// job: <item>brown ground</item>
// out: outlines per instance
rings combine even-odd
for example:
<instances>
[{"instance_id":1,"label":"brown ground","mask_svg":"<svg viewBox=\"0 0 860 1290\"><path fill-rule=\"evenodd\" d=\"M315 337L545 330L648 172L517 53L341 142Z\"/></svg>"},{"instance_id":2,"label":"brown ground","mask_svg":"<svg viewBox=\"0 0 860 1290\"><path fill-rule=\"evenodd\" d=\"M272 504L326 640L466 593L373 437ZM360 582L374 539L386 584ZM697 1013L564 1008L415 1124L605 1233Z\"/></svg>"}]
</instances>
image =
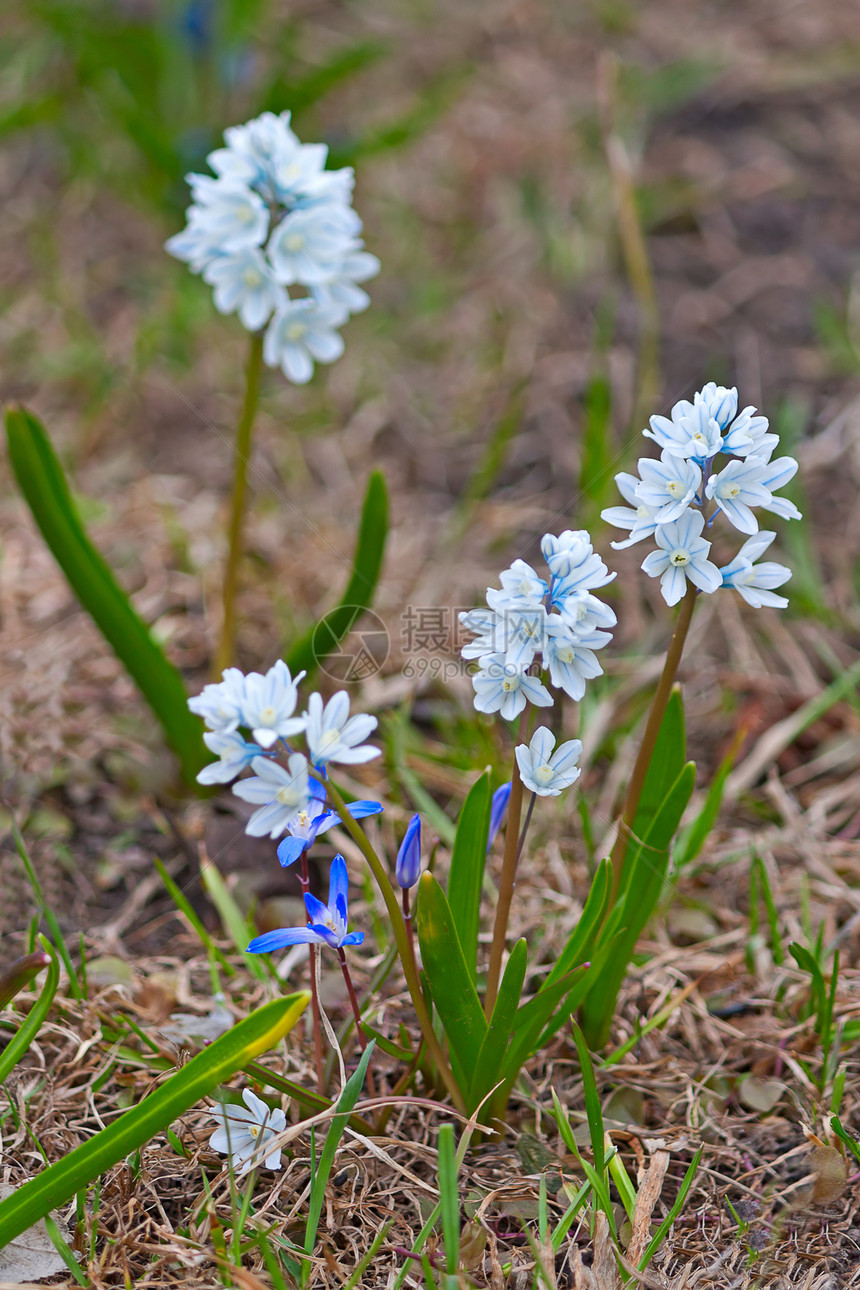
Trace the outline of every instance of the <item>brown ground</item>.
<instances>
[{"instance_id":1,"label":"brown ground","mask_svg":"<svg viewBox=\"0 0 860 1290\"><path fill-rule=\"evenodd\" d=\"M801 462L803 525L779 538L796 570L787 614L754 613L728 597L699 613L683 670L691 745L704 785L740 725L748 731L720 824L643 949L653 955L631 978L613 1038L619 1044L688 982L698 982L667 1025L603 1075L602 1092L632 1088L629 1146L662 1136L672 1153L659 1219L697 1142L706 1141L705 1166L647 1285L834 1289L860 1284L858 1178L832 1185L806 1131L822 1136L829 1106L813 1086L819 1060L792 959L777 967L763 940L748 946L749 850L760 854L771 877L784 944L818 929L842 952L838 1017L860 1017L860 752L856 687L805 727L769 744L766 737L857 659L860 448L856 281L860 228L860 17L847 3L582 5L518 2L419 8L377 0L361 10L305 6L308 47L324 50L345 36L380 35L392 41L392 56L327 101L319 130L383 120L441 72L461 73L448 108L417 143L361 167L356 201L384 266L369 313L349 324L347 356L306 391L268 379L257 440L238 663L268 666L344 584L363 484L371 465L383 466L392 492L393 526L377 607L392 636L392 656L360 702L382 713L410 698L431 753L468 705L468 684L404 679L403 607L470 605L514 554L530 555L541 532L587 521L578 488L583 400L589 377L606 362L618 459L647 373L636 360L642 310L624 272L604 143L614 133L637 176L659 308L661 411L711 378L733 383L786 434ZM159 250L171 230L88 177L72 175L42 132L8 141L0 165L6 240L0 259L4 392L38 411L72 469L93 536L190 682L201 685L215 636L230 449L245 338ZM0 753L4 799L24 828L47 895L74 941L83 928L91 954L126 957L139 987L110 985L48 1027L15 1089L30 1092L26 1121L52 1159L96 1127L79 1089L104 1049L76 1057L80 1035L95 1034L97 1007L210 1009L206 968L151 871L158 853L215 928L194 872L198 838L237 881L237 896L280 894L272 847L245 838L231 797L189 806L172 796L173 773L145 707L67 588L0 463ZM327 1254L315 1284L340 1285L387 1214L396 1220L365 1285L389 1285L435 1183L435 1115L401 1110L391 1120L384 1152L346 1139L323 1227ZM462 1195L490 1234L477 1285L532 1285L521 1222L535 1217L539 1171L558 1162L549 1087L581 1109L576 1057L564 1039L516 1095L509 1140L474 1152ZM213 1263L170 1236L200 1194L199 1168L159 1140L146 1151L140 1179L115 1170L102 1195L104 1233L116 1232L92 1284L121 1285L123 1266L142 1285L182 1284L217 1285ZM617 556L619 632L610 650L612 679L581 719L590 769L581 787L608 830L632 752L604 738L651 679L668 620L633 551ZM511 929L546 938L547 958L577 915L587 879L577 817L547 808ZM18 954L33 905L9 840L1 851L0 953ZM455 511L498 425L511 414L520 422L485 496ZM301 1137L271 1196L271 1214L288 1218L308 1179L308 1138ZM39 1159L23 1130L4 1136L2 1170L17 1183ZM413 808L385 769L367 778L388 799L387 842ZM857 1048L846 1046L842 1122L860 1131ZM509 755L503 731L489 726L464 767ZM758 1109L742 1076L781 1080L778 1102ZM452 812L469 777L448 772L430 785ZM587 1229L576 1229L557 1284L574 1285L573 1247L593 1256ZM183 1132L215 1171L202 1117L190 1117ZM110 1101L127 1077L141 1093L150 1077L144 1069L113 1076L99 1094ZM596 317L614 309L612 341L598 353ZM210 1250L206 1219L188 1241ZM622 68L613 112L611 51ZM751 1225L741 1235L724 1199ZM229 985L245 1010L248 982Z\"/></svg>"}]
</instances>

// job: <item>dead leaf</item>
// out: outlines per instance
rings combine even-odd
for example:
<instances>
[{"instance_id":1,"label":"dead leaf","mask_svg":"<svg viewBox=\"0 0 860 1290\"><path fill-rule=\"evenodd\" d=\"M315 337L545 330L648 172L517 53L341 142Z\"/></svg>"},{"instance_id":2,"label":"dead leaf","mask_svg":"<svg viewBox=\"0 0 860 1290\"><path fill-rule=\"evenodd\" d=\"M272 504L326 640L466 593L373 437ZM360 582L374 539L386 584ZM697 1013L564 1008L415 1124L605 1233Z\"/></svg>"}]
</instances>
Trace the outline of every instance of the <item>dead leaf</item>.
<instances>
[{"instance_id":1,"label":"dead leaf","mask_svg":"<svg viewBox=\"0 0 860 1290\"><path fill-rule=\"evenodd\" d=\"M771 1111L778 1103L787 1089L783 1081L774 1079L764 1079L751 1075L741 1080L738 1087L738 1096L743 1105L752 1110L764 1113Z\"/></svg>"},{"instance_id":2,"label":"dead leaf","mask_svg":"<svg viewBox=\"0 0 860 1290\"><path fill-rule=\"evenodd\" d=\"M31 1227L0 1250L0 1286L5 1285L22 1290L21 1283L42 1281L67 1270L65 1262L57 1251L48 1234L45 1222L41 1219ZM69 1229L55 1211L51 1216L58 1227L64 1239L71 1241ZM4 1200L14 1192L15 1188L0 1184L0 1200Z\"/></svg>"},{"instance_id":3,"label":"dead leaf","mask_svg":"<svg viewBox=\"0 0 860 1290\"><path fill-rule=\"evenodd\" d=\"M840 1197L844 1191L847 1183L847 1170L844 1157L836 1148L829 1146L818 1146L811 1152L811 1167L815 1177L812 1195L812 1201L826 1204L834 1201Z\"/></svg>"},{"instance_id":4,"label":"dead leaf","mask_svg":"<svg viewBox=\"0 0 860 1290\"><path fill-rule=\"evenodd\" d=\"M663 1148L657 1148L653 1153L651 1161L638 1190L632 1223L632 1236L627 1252L629 1261L637 1267L651 1238L650 1226L654 1209L661 1193L663 1184L670 1160L670 1153Z\"/></svg>"}]
</instances>

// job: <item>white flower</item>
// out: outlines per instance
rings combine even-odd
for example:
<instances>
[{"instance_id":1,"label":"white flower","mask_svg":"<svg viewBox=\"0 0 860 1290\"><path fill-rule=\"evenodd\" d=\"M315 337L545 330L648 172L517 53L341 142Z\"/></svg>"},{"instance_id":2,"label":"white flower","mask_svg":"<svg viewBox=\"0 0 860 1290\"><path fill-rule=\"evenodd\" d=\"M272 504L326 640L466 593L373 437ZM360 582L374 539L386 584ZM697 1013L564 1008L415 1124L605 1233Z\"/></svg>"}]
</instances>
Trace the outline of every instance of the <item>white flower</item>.
<instances>
[{"instance_id":1,"label":"white flower","mask_svg":"<svg viewBox=\"0 0 860 1290\"><path fill-rule=\"evenodd\" d=\"M251 730L254 738L262 747L268 749L280 738L287 738L302 731L305 724L304 717L293 717L297 699L297 686L306 674L303 670L293 679L285 662L279 659L265 675L253 672L245 678L245 693L242 724Z\"/></svg>"},{"instance_id":2,"label":"white flower","mask_svg":"<svg viewBox=\"0 0 860 1290\"><path fill-rule=\"evenodd\" d=\"M188 706L193 713L202 717L206 725L211 729L219 731L234 731L242 722L242 715L245 696L245 676L238 668L229 668L222 672L222 682L207 684L200 694L189 699Z\"/></svg>"},{"instance_id":3,"label":"white flower","mask_svg":"<svg viewBox=\"0 0 860 1290\"><path fill-rule=\"evenodd\" d=\"M552 600L554 604L558 604L567 596L597 589L609 583L617 576L615 572L610 572L601 557L595 553L591 553L565 575L553 581Z\"/></svg>"},{"instance_id":4,"label":"white flower","mask_svg":"<svg viewBox=\"0 0 860 1290\"><path fill-rule=\"evenodd\" d=\"M547 624L546 642L543 651L544 666L548 668L552 685L563 690L575 701L581 700L586 690L586 681L601 675L603 671L593 651L576 639L567 624L557 615L550 615ZM605 639L599 643L604 644L611 638L608 633L596 633Z\"/></svg>"},{"instance_id":5,"label":"white flower","mask_svg":"<svg viewBox=\"0 0 860 1290\"><path fill-rule=\"evenodd\" d=\"M680 601L686 590L687 577L704 592L713 593L722 585L719 569L706 558L712 544L701 537L704 521L701 511L689 510L679 520L660 527L654 534L660 550L649 553L641 567L650 577L661 577L661 592L668 605L672 606Z\"/></svg>"},{"instance_id":6,"label":"white flower","mask_svg":"<svg viewBox=\"0 0 860 1290\"><path fill-rule=\"evenodd\" d=\"M729 388L718 386L713 382L708 382L702 390L694 395L694 405L703 404L707 405L709 418L714 419L721 430L725 430L726 426L736 417L738 402L738 392L736 387Z\"/></svg>"},{"instance_id":7,"label":"white flower","mask_svg":"<svg viewBox=\"0 0 860 1290\"><path fill-rule=\"evenodd\" d=\"M587 530L566 530L559 535L545 534L541 542L542 553L554 577L565 577L586 560L593 552L590 536Z\"/></svg>"},{"instance_id":8,"label":"white flower","mask_svg":"<svg viewBox=\"0 0 860 1290\"><path fill-rule=\"evenodd\" d=\"M290 205L313 184L324 169L329 149L324 144L301 144L294 135L292 140L282 147L270 162L269 171L274 192L280 202Z\"/></svg>"},{"instance_id":9,"label":"white flower","mask_svg":"<svg viewBox=\"0 0 860 1290\"><path fill-rule=\"evenodd\" d=\"M263 750L256 744L246 742L238 730L224 732L220 731L205 732L203 736L204 741L209 750L217 754L220 759L203 768L197 775L197 781L202 784L226 783L236 778Z\"/></svg>"},{"instance_id":10,"label":"white flower","mask_svg":"<svg viewBox=\"0 0 860 1290\"><path fill-rule=\"evenodd\" d=\"M312 762L318 767L330 762L349 764L363 763L379 756L381 750L368 745L361 746L377 726L377 719L364 713L349 718L349 698L346 691L338 691L324 707L320 693L311 693L305 715L306 725L305 735Z\"/></svg>"},{"instance_id":11,"label":"white flower","mask_svg":"<svg viewBox=\"0 0 860 1290\"><path fill-rule=\"evenodd\" d=\"M615 475L615 481L625 500L629 503L629 507L611 507L601 511L601 518L615 527L626 528L631 532L627 540L609 544L616 550L624 549L652 535L656 527L656 509L645 505L638 500L636 491L641 481L637 477L625 472Z\"/></svg>"},{"instance_id":12,"label":"white flower","mask_svg":"<svg viewBox=\"0 0 860 1290\"><path fill-rule=\"evenodd\" d=\"M508 608L523 609L535 608L541 605L548 590L547 584L528 563L518 558L509 568L500 574L502 590L489 588L487 592L487 603L497 611Z\"/></svg>"},{"instance_id":13,"label":"white flower","mask_svg":"<svg viewBox=\"0 0 860 1290\"><path fill-rule=\"evenodd\" d=\"M754 506L766 506L773 500L770 492L763 482L767 468L765 463L757 456L752 455L742 459L732 459L718 474L710 476L706 489L706 495L715 501L733 526L746 533L755 533L758 529L758 522L749 507Z\"/></svg>"},{"instance_id":14,"label":"white flower","mask_svg":"<svg viewBox=\"0 0 860 1290\"><path fill-rule=\"evenodd\" d=\"M772 543L776 535L774 531L761 531L747 540L732 562L720 570L723 585L735 589L753 607L757 608L765 606L783 608L789 603L786 597L775 595L772 589L780 586L791 577L791 569L774 562L754 563Z\"/></svg>"},{"instance_id":15,"label":"white flower","mask_svg":"<svg viewBox=\"0 0 860 1290\"><path fill-rule=\"evenodd\" d=\"M543 649L546 631L547 613L543 605L525 608L507 608L499 613L494 638L493 651L504 651L507 665L524 670L530 666L536 654Z\"/></svg>"},{"instance_id":16,"label":"white flower","mask_svg":"<svg viewBox=\"0 0 860 1290\"><path fill-rule=\"evenodd\" d=\"M563 743L553 752L556 740L547 727L539 727L532 736L529 745L519 745L515 751L521 779L524 785L539 796L557 796L576 781L582 773L576 763L582 751L582 741L573 740Z\"/></svg>"},{"instance_id":17,"label":"white flower","mask_svg":"<svg viewBox=\"0 0 860 1290\"><path fill-rule=\"evenodd\" d=\"M285 1113L280 1109L273 1110L247 1088L243 1093L244 1108L233 1104L222 1104L217 1111L211 1113L220 1125L209 1138L209 1146L215 1151L231 1155L233 1168L238 1170L240 1176L247 1174L253 1164L260 1164L261 1148L287 1127ZM276 1148L265 1156L264 1164L267 1169L276 1170L281 1168L281 1148Z\"/></svg>"},{"instance_id":18,"label":"white flower","mask_svg":"<svg viewBox=\"0 0 860 1290\"><path fill-rule=\"evenodd\" d=\"M538 679L516 668L506 664L504 653L492 653L484 656L479 661L482 667L471 677L475 692L474 705L477 710L486 713L499 712L503 719L511 720L519 714L529 701L536 706L551 706L553 702L552 696Z\"/></svg>"},{"instance_id":19,"label":"white flower","mask_svg":"<svg viewBox=\"0 0 860 1290\"><path fill-rule=\"evenodd\" d=\"M772 461L768 460L760 483L772 493L791 481L798 468L797 460L788 456ZM793 502L786 498L779 498L771 495L770 500L762 504L762 508L784 519L801 519L802 515Z\"/></svg>"},{"instance_id":20,"label":"white flower","mask_svg":"<svg viewBox=\"0 0 860 1290\"><path fill-rule=\"evenodd\" d=\"M712 457L721 450L723 442L719 424L712 414L711 405L705 401L690 403L684 399L673 406L670 419L657 415L650 417L650 428L643 431L644 436L652 439L671 455L703 461Z\"/></svg>"},{"instance_id":21,"label":"white flower","mask_svg":"<svg viewBox=\"0 0 860 1290\"><path fill-rule=\"evenodd\" d=\"M324 283L312 286L310 294L321 303L331 305L347 310L351 314L361 312L370 305L370 296L356 284L368 280L378 274L381 266L377 257L365 251L353 251L345 256L336 273L327 279Z\"/></svg>"},{"instance_id":22,"label":"white flower","mask_svg":"<svg viewBox=\"0 0 860 1290\"><path fill-rule=\"evenodd\" d=\"M186 177L191 187L194 200L195 223L200 229L218 240L222 252L236 251L251 246L259 246L264 242L269 228L269 211L260 195L244 184L230 180L214 179L209 176L191 174Z\"/></svg>"},{"instance_id":23,"label":"white flower","mask_svg":"<svg viewBox=\"0 0 860 1290\"><path fill-rule=\"evenodd\" d=\"M566 595L560 595L553 598L553 607L557 609L575 638L581 641L586 637L594 637L606 644L612 635L602 629L614 627L617 622L617 617L611 608L589 592L576 591Z\"/></svg>"},{"instance_id":24,"label":"white flower","mask_svg":"<svg viewBox=\"0 0 860 1290\"><path fill-rule=\"evenodd\" d=\"M247 123L226 129L223 136L228 147L209 155L207 159L218 174L241 178L243 182L271 188L274 168L281 157L289 155L298 141L290 126L290 113L286 111L278 115L267 111Z\"/></svg>"},{"instance_id":25,"label":"white flower","mask_svg":"<svg viewBox=\"0 0 860 1290\"><path fill-rule=\"evenodd\" d=\"M468 660L476 659L485 654L505 649L503 617L490 608L479 608L459 613L459 620L466 630L475 634L475 639L465 644L461 649L461 658Z\"/></svg>"},{"instance_id":26,"label":"white flower","mask_svg":"<svg viewBox=\"0 0 860 1290\"><path fill-rule=\"evenodd\" d=\"M214 287L214 301L217 309L224 314L237 312L244 326L251 331L258 331L277 309L286 304L288 298L283 288L273 281L271 271L259 249L255 247L248 247L239 251L217 256L203 269L203 279Z\"/></svg>"},{"instance_id":27,"label":"white flower","mask_svg":"<svg viewBox=\"0 0 860 1290\"><path fill-rule=\"evenodd\" d=\"M251 768L256 772L255 777L241 780L232 786L234 795L261 808L251 815L245 830L248 835L278 837L285 832L298 812L307 809L310 801L308 764L306 758L297 752L289 757L287 768L262 756L253 758Z\"/></svg>"},{"instance_id":28,"label":"white flower","mask_svg":"<svg viewBox=\"0 0 860 1290\"><path fill-rule=\"evenodd\" d=\"M314 361L331 364L344 352L344 341L336 330L346 319L343 310L332 306L322 305L311 299L300 299L287 302L273 317L266 331L264 341L264 360L268 366L281 368L287 378L297 384L306 384L312 376Z\"/></svg>"},{"instance_id":29,"label":"white flower","mask_svg":"<svg viewBox=\"0 0 860 1290\"><path fill-rule=\"evenodd\" d=\"M636 504L646 506L652 514L656 525L672 522L680 517L696 496L702 480L702 472L694 462L671 454L664 450L659 461L646 458L640 459L638 464L641 480L635 491Z\"/></svg>"},{"instance_id":30,"label":"white flower","mask_svg":"<svg viewBox=\"0 0 860 1290\"><path fill-rule=\"evenodd\" d=\"M307 286L321 284L337 276L346 257L360 247L357 237L361 230L361 221L353 208L341 204L327 203L291 211L277 226L268 244L267 253L276 280L286 285L297 283Z\"/></svg>"},{"instance_id":31,"label":"white flower","mask_svg":"<svg viewBox=\"0 0 860 1290\"><path fill-rule=\"evenodd\" d=\"M751 405L744 408L731 423L724 436L723 452L743 458L751 453L764 457L766 449L772 449L778 442L778 435L768 433L768 419L761 415L756 415L756 409Z\"/></svg>"},{"instance_id":32,"label":"white flower","mask_svg":"<svg viewBox=\"0 0 860 1290\"><path fill-rule=\"evenodd\" d=\"M199 273L222 252L222 240L207 227L202 227L196 217L196 208L192 207L189 212L189 218L186 227L165 242L165 249L176 258L186 262L194 273Z\"/></svg>"}]
</instances>

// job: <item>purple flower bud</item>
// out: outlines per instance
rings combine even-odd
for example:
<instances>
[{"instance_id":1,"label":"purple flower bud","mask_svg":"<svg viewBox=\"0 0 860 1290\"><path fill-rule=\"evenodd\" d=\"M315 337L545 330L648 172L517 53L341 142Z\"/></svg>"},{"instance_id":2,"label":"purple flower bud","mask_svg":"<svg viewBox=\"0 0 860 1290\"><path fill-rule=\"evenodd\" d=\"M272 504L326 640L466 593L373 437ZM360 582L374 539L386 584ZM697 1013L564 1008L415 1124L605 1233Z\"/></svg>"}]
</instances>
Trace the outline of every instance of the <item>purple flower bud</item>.
<instances>
[{"instance_id":1,"label":"purple flower bud","mask_svg":"<svg viewBox=\"0 0 860 1290\"><path fill-rule=\"evenodd\" d=\"M500 786L493 794L491 805L491 811L487 850L489 850L504 820L507 810L512 784L508 782Z\"/></svg>"},{"instance_id":2,"label":"purple flower bud","mask_svg":"<svg viewBox=\"0 0 860 1290\"><path fill-rule=\"evenodd\" d=\"M421 871L421 835L420 816L416 813L410 821L398 852L395 870L396 882L404 889L409 889L417 882Z\"/></svg>"}]
</instances>

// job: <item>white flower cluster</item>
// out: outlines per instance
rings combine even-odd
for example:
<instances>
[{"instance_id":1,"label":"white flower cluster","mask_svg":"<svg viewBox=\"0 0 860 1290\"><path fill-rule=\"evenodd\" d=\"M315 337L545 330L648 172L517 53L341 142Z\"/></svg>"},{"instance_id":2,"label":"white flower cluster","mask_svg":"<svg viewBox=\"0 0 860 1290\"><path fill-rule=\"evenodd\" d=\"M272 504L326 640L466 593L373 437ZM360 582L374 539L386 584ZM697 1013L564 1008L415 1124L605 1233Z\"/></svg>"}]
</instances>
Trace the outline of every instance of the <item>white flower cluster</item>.
<instances>
[{"instance_id":1,"label":"white flower cluster","mask_svg":"<svg viewBox=\"0 0 860 1290\"><path fill-rule=\"evenodd\" d=\"M478 659L479 669L472 677L475 707L481 712L499 712L507 721L517 716L529 701L537 706L550 706L554 700L546 687L531 670L538 656L551 685L564 691L575 700L583 698L586 681L603 673L594 651L603 647L610 639L617 618L611 609L591 593L616 577L594 551L587 531L566 531L559 536L545 535L540 546L551 574L548 582L523 560L517 560L500 575L502 589L487 589L487 609L476 609L459 615L463 626L477 637L460 651L465 659Z\"/></svg>"},{"instance_id":2,"label":"white flower cluster","mask_svg":"<svg viewBox=\"0 0 860 1290\"><path fill-rule=\"evenodd\" d=\"M352 207L353 169L326 171L327 146L301 143L289 126L290 113L269 113L225 131L226 147L215 150L206 158L217 177L188 174L193 197L185 229L168 240L165 248L213 286L215 306L222 314L237 312L246 329L257 332L266 325L263 359L271 367L280 367L289 380L303 385L312 377L314 361L330 364L342 354L344 345L338 330L351 314L366 309L370 298L357 284L377 275L380 261L363 249L361 220ZM287 287L299 287L306 293L292 299Z\"/></svg>"},{"instance_id":3,"label":"white flower cluster","mask_svg":"<svg viewBox=\"0 0 860 1290\"><path fill-rule=\"evenodd\" d=\"M222 682L206 685L200 694L188 700L189 710L202 717L209 731L204 735L205 744L220 759L201 770L197 777L202 784L228 783L249 767L255 774L234 784L233 794L257 806L246 827L248 835L278 837L287 832L296 837L320 830L318 817L324 792L310 777L310 764L322 772L328 763L358 764L380 755L380 750L364 743L378 724L375 717L364 714L349 717L349 696L341 690L326 705L318 692L310 695L307 709L301 716L294 715L298 699L297 688L305 673L292 677L286 664L280 659L265 675L252 672L246 676L237 667L224 670ZM276 743L303 734L310 758L284 744L287 766L274 760ZM241 730L249 731L253 742L246 740Z\"/></svg>"},{"instance_id":4,"label":"white flower cluster","mask_svg":"<svg viewBox=\"0 0 860 1290\"><path fill-rule=\"evenodd\" d=\"M601 516L614 526L629 530L628 539L611 545L619 550L653 535L659 549L649 554L641 566L649 576L661 578L661 593L669 606L678 603L685 593L688 579L700 590L710 594L724 585L735 589L753 606L784 607L789 602L772 591L790 578L790 570L774 562L754 563L777 536L772 531L761 531L752 509L755 505L784 519L802 518L793 503L774 494L794 476L799 464L789 456L772 459L780 438L769 430L768 420L749 406L738 412L738 391L709 383L689 401L680 401L672 408L671 417L653 416L644 434L661 448L660 460L639 459L639 477L622 472L614 477L629 507L610 507ZM720 569L708 559L711 543L701 535L721 511L739 531L753 535L730 564ZM721 470L713 470L718 455L730 458Z\"/></svg>"}]
</instances>

